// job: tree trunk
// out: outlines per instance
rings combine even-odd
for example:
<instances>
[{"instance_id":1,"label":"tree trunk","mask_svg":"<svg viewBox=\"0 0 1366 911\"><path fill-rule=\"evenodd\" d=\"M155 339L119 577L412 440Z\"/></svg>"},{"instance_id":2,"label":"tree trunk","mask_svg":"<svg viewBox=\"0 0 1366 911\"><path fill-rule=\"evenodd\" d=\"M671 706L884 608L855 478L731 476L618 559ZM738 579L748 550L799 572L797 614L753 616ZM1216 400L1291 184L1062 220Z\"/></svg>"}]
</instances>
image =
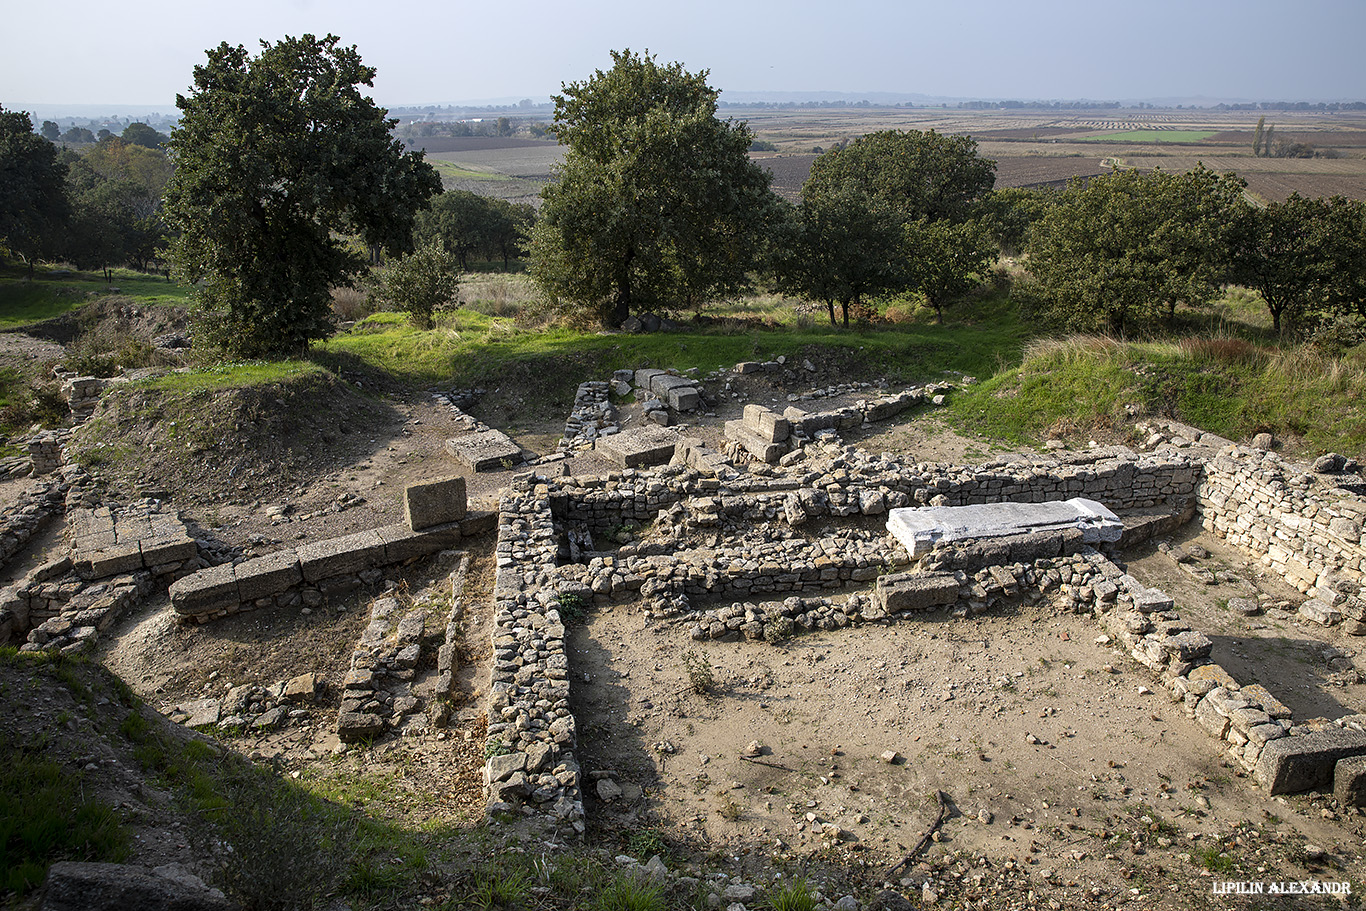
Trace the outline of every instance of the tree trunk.
<instances>
[{"instance_id":1,"label":"tree trunk","mask_svg":"<svg viewBox=\"0 0 1366 911\"><path fill-rule=\"evenodd\" d=\"M826 302L831 326L834 327L837 325L833 300L827 300Z\"/></svg>"},{"instance_id":2,"label":"tree trunk","mask_svg":"<svg viewBox=\"0 0 1366 911\"><path fill-rule=\"evenodd\" d=\"M617 276L617 292L615 298L612 319L612 327L620 327L631 314L631 280L630 267L635 254L633 248L628 247L623 257L622 263Z\"/></svg>"}]
</instances>

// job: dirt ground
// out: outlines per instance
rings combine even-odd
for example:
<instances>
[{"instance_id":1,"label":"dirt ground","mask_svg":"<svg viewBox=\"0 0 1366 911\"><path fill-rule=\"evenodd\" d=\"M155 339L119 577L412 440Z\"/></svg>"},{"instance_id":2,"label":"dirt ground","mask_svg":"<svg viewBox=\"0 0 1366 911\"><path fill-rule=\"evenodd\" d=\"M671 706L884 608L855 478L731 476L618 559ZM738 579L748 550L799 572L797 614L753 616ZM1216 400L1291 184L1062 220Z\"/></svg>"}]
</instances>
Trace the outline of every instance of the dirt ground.
<instances>
[{"instance_id":1,"label":"dirt ground","mask_svg":"<svg viewBox=\"0 0 1366 911\"><path fill-rule=\"evenodd\" d=\"M1212 892L1214 880L1363 880L1366 816L1338 810L1324 794L1271 799L1252 785L1139 665L1099 643L1095 621L1028 602L1014 612L960 620L943 618L806 635L785 643L692 643L685 626L648 620L633 603L597 607L571 630L571 681L584 771L614 773L625 794L606 804L588 784L585 800L592 841L610 844L643 830L743 866L792 869L820 860L856 867L923 901L987 907L1256 907ZM384 780L390 790L357 798L369 811L418 823L439 820L468 825L482 817L483 713L489 673L494 536L471 539L459 700L450 729L420 726L367 747L345 747L334 735L342 679L367 616L371 594L323 608L243 614L205 626L181 625L163 596L148 601L103 636L98 657L159 711L245 683L269 684L311 671L323 676L321 695L304 717L276 732L223 734L225 744L250 756L278 761L292 775L339 794L363 781ZM389 423L333 452L333 463L251 498L168 496L183 516L234 553L257 553L399 521L404 485L457 473L442 444L457 431L456 416L425 393L388 396ZM1173 595L1184 618L1215 640L1214 658L1245 682L1261 681L1295 711L1297 720L1366 711L1366 684L1330 663L1356 650L1334 631L1302 625L1274 606L1299 596L1191 525L1174 542L1201 545L1222 581L1206 586L1153 544L1126 556L1134 576ZM868 449L907 452L920 461L971 463L1009 454L952 433L929 408L850 440ZM711 385L712 405L690 427L713 439L748 400L780 405L807 377L783 384L760 380ZM597 475L611 466L589 452L559 461L468 476L472 508L494 508L500 489L523 471ZM404 599L440 591L450 566L435 561L390 574L385 586ZM567 414L522 423L515 439L536 456L553 453ZM1271 610L1253 618L1228 611L1227 599L1261 594ZM30 563L61 548L59 536L49 533L23 558ZM885 872L932 830L930 847L893 875ZM874 393L868 390L802 404L815 411ZM946 820L933 829L938 792L945 796ZM629 427L643 419L634 404L622 408Z\"/></svg>"}]
</instances>

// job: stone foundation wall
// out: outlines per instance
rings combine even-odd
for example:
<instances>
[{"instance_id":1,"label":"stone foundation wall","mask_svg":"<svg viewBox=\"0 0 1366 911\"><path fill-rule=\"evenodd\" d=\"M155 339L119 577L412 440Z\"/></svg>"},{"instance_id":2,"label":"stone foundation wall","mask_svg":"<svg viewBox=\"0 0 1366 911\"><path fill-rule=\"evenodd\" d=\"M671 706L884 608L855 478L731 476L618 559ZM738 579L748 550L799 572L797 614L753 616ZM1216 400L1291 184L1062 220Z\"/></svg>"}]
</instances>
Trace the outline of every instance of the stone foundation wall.
<instances>
[{"instance_id":1,"label":"stone foundation wall","mask_svg":"<svg viewBox=\"0 0 1366 911\"><path fill-rule=\"evenodd\" d=\"M1203 527L1257 558L1311 598L1300 610L1307 616L1330 625L1346 619L1359 624L1366 620L1366 497L1337 484L1360 481L1359 476L1341 476L1314 472L1307 466L1288 462L1273 453L1242 447L1230 447L1206 462L1198 496L1198 508Z\"/></svg>"},{"instance_id":2,"label":"stone foundation wall","mask_svg":"<svg viewBox=\"0 0 1366 911\"><path fill-rule=\"evenodd\" d=\"M8 564L48 522L63 511L65 492L69 484L69 479L59 475L36 480L0 513L0 568Z\"/></svg>"},{"instance_id":3,"label":"stone foundation wall","mask_svg":"<svg viewBox=\"0 0 1366 911\"><path fill-rule=\"evenodd\" d=\"M1200 465L1183 454L1169 453L1139 457L1124 449L1109 450L1068 461L999 464L966 468L904 462L889 456L876 456L835 446L833 458L810 457L783 468L757 466L755 471L719 479L705 476L681 463L650 471L630 469L598 478L568 478L551 485L550 498L556 520L584 525L594 534L608 532L628 521L649 522L662 510L697 496L713 503L683 503L689 512L712 511L724 516L753 521L782 518L795 527L813 519L884 514L888 509L916 505L966 505L1004 501L1037 502L1087 497L1116 510L1167 509L1180 512L1195 495Z\"/></svg>"},{"instance_id":4,"label":"stone foundation wall","mask_svg":"<svg viewBox=\"0 0 1366 911\"><path fill-rule=\"evenodd\" d=\"M554 587L558 545L547 485L524 478L506 490L500 503L494 596L493 665L489 697L485 776L490 816L504 815L564 835L575 836L584 832L580 769L576 759L577 727L569 708L568 662L560 592Z\"/></svg>"},{"instance_id":5,"label":"stone foundation wall","mask_svg":"<svg viewBox=\"0 0 1366 911\"><path fill-rule=\"evenodd\" d=\"M284 550L236 563L213 566L177 580L170 587L171 603L179 615L194 622L205 622L244 610L298 605L317 607L327 598L340 596L378 582L383 576L382 568L457 547L463 538L490 531L496 518L493 513L473 513L461 521L417 531L402 523Z\"/></svg>"}]
</instances>

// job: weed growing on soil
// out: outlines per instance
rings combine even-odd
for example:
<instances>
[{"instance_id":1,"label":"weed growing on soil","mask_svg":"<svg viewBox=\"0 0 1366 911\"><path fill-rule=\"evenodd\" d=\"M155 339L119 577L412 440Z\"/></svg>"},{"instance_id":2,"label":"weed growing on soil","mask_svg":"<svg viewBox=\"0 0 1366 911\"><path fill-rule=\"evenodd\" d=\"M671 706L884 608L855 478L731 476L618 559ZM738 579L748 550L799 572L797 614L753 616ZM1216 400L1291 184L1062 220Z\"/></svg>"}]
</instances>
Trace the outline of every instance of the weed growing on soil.
<instances>
[{"instance_id":1,"label":"weed growing on soil","mask_svg":"<svg viewBox=\"0 0 1366 911\"><path fill-rule=\"evenodd\" d=\"M765 894L763 907L771 911L815 911L817 904L805 880L793 880L776 885Z\"/></svg>"},{"instance_id":2,"label":"weed growing on soil","mask_svg":"<svg viewBox=\"0 0 1366 911\"><path fill-rule=\"evenodd\" d=\"M594 895L588 907L589 911L667 911L668 906L661 886L631 871L621 871L616 874L608 884Z\"/></svg>"},{"instance_id":3,"label":"weed growing on soil","mask_svg":"<svg viewBox=\"0 0 1366 911\"><path fill-rule=\"evenodd\" d=\"M583 619L587 611L587 606L582 596L572 593L560 594L558 601L559 603L558 609L562 620L565 624L577 623Z\"/></svg>"},{"instance_id":4,"label":"weed growing on soil","mask_svg":"<svg viewBox=\"0 0 1366 911\"><path fill-rule=\"evenodd\" d=\"M705 695L713 691L716 684L714 670L706 659L695 651L690 649L683 652L681 658L692 689L697 695Z\"/></svg>"}]
</instances>

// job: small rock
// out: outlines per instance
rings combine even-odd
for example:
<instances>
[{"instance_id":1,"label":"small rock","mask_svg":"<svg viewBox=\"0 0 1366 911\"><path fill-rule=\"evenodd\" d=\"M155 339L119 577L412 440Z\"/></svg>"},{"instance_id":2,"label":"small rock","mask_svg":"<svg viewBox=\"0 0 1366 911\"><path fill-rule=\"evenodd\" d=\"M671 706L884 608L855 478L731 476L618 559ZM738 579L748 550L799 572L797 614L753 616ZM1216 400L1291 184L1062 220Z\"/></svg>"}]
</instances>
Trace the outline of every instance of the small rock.
<instances>
[{"instance_id":1,"label":"small rock","mask_svg":"<svg viewBox=\"0 0 1366 911\"><path fill-rule=\"evenodd\" d=\"M902 756L896 750L888 750L880 754L880 759L887 764L897 764L902 760Z\"/></svg>"}]
</instances>

